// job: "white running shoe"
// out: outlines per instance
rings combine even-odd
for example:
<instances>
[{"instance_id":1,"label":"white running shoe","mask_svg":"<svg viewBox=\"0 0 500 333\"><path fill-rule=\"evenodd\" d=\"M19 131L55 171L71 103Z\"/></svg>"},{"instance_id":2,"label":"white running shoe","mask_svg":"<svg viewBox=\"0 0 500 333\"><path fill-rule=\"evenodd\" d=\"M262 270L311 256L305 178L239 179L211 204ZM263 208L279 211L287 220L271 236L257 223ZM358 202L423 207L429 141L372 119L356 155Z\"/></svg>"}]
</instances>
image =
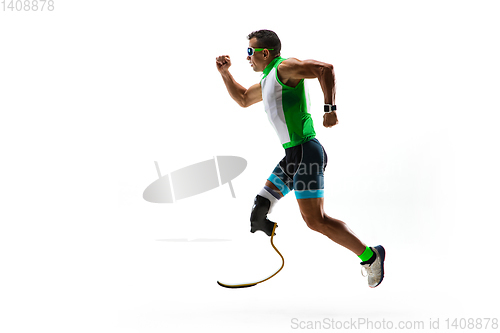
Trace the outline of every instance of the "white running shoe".
<instances>
[{"instance_id":1,"label":"white running shoe","mask_svg":"<svg viewBox=\"0 0 500 333\"><path fill-rule=\"evenodd\" d=\"M372 263L368 262L361 262L362 268L364 268L367 274L365 276L362 271L363 276L368 277L368 283L369 287L374 288L378 286L382 281L384 277L384 269L385 253L385 249L380 245L371 248L374 253L376 257Z\"/></svg>"}]
</instances>

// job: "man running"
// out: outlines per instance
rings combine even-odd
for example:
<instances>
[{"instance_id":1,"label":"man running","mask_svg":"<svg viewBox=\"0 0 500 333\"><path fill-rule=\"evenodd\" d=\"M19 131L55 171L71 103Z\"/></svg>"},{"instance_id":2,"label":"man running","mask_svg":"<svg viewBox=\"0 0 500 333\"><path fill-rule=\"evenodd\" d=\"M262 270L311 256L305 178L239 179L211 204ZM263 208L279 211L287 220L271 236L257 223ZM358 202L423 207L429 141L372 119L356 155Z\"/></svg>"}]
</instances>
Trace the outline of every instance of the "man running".
<instances>
[{"instance_id":1,"label":"man running","mask_svg":"<svg viewBox=\"0 0 500 333\"><path fill-rule=\"evenodd\" d=\"M335 78L333 65L313 60L300 61L294 58L283 59L280 55L281 43L276 33L269 30L261 30L253 32L247 36L249 43L247 59L255 72L263 72L263 77L260 82L247 89L237 83L229 71L231 64L230 56L224 55L216 58L216 64L231 97L242 107L247 107L263 100L269 121L276 131L285 150L285 156L278 164L255 199L251 215L251 233L261 229L270 237L275 223L266 218L273 206L286 194L294 190L301 214L308 227L327 236L336 243L348 249L358 256L367 273L369 286L374 288L382 282L384 275L385 250L382 246L368 247L341 221L328 216L323 210L324 196L324 173L327 163L327 156L323 147L317 139L309 109L309 96L304 79L318 78L324 95L324 108L323 125L328 128L338 124L335 101Z\"/></svg>"}]
</instances>

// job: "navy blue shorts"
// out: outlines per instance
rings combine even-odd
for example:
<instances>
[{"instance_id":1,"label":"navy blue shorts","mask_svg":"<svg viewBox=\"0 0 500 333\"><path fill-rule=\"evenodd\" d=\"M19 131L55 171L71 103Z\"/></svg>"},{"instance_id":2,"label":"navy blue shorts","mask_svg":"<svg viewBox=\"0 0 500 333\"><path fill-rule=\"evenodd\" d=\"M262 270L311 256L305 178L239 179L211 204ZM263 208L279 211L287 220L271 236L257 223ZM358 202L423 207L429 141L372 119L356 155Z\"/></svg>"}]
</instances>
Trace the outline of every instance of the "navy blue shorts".
<instances>
[{"instance_id":1,"label":"navy blue shorts","mask_svg":"<svg viewBox=\"0 0 500 333\"><path fill-rule=\"evenodd\" d=\"M324 173L327 163L327 155L323 147L318 140L315 138L300 145L285 149L285 156L278 164L268 179L285 195L295 189L295 195L297 199L303 199L324 197Z\"/></svg>"}]
</instances>

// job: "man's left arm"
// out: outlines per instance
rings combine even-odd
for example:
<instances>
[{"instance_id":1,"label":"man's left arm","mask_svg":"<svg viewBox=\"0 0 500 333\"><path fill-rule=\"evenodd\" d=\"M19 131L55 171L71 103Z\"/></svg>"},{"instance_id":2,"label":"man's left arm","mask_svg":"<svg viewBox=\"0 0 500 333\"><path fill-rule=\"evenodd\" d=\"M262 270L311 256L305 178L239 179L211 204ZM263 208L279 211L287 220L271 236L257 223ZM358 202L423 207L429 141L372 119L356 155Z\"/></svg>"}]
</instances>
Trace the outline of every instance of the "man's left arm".
<instances>
[{"instance_id":1,"label":"man's left arm","mask_svg":"<svg viewBox=\"0 0 500 333\"><path fill-rule=\"evenodd\" d=\"M336 89L334 69L333 65L315 60L307 60L301 61L294 58L289 58L281 63L278 69L280 78L283 81L318 78L324 95L324 103L327 104L335 105L335 97ZM338 123L336 112L332 111L331 113L325 113L323 123L325 127L332 127Z\"/></svg>"}]
</instances>

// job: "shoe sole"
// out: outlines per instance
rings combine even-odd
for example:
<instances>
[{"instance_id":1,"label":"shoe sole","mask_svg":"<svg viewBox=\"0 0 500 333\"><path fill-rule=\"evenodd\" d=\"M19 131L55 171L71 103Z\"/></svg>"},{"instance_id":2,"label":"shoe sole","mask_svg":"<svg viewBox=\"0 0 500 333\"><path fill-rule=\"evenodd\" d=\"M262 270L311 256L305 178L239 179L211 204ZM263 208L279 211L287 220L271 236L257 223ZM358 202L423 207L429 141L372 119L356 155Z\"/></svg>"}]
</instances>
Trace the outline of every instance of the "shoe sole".
<instances>
[{"instance_id":1,"label":"shoe sole","mask_svg":"<svg viewBox=\"0 0 500 333\"><path fill-rule=\"evenodd\" d=\"M377 285L376 285L370 288L374 288L380 285L384 278L384 268L385 254L385 250L383 246L380 245L373 248L376 250L380 257L381 265L381 278Z\"/></svg>"}]
</instances>

